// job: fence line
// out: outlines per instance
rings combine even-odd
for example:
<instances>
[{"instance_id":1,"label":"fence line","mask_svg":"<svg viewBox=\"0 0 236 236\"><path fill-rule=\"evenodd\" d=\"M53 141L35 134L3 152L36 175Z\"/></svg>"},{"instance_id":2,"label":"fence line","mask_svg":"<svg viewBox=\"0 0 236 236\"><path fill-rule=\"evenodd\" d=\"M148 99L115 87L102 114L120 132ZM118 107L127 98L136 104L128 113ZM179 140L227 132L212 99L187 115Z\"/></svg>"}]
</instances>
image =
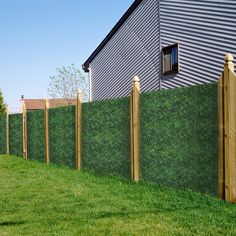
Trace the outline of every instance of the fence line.
<instances>
[{"instance_id":1,"label":"fence line","mask_svg":"<svg viewBox=\"0 0 236 236\"><path fill-rule=\"evenodd\" d=\"M224 70L218 82L218 136L218 198L234 203L236 203L236 92L236 76L234 72L233 56L230 54L225 55L225 61ZM140 130L139 118L140 112L140 86L139 79L136 75L133 79L133 84L130 96L130 176L133 181L139 181L140 177ZM81 122L83 110L82 109L82 93L77 90L77 99L75 109L75 161L75 166L77 170L81 170L81 153L82 145L81 132L83 127ZM45 162L50 163L49 146L49 116L48 111L49 107L49 103L48 99L44 99L44 127L45 135L44 133L45 147ZM27 112L24 101L22 104L23 144L23 156L26 160L28 156L27 149ZM9 132L9 109L7 109L6 118L7 154L9 154L9 139L10 141Z\"/></svg>"}]
</instances>

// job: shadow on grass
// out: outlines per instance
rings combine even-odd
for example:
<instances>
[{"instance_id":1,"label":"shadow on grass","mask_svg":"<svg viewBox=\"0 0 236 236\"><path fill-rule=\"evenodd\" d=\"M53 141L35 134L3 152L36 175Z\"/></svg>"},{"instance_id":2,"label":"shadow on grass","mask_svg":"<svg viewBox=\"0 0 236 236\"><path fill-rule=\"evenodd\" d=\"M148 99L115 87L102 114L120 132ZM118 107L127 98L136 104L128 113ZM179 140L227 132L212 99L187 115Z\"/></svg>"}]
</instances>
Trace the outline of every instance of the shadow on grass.
<instances>
[{"instance_id":1,"label":"shadow on grass","mask_svg":"<svg viewBox=\"0 0 236 236\"><path fill-rule=\"evenodd\" d=\"M3 221L5 222L0 222L0 227L3 226L12 226L21 225L27 223L24 221Z\"/></svg>"},{"instance_id":2,"label":"shadow on grass","mask_svg":"<svg viewBox=\"0 0 236 236\"><path fill-rule=\"evenodd\" d=\"M173 209L170 208L166 209L159 209L155 210L139 211L127 211L109 212L101 212L95 215L97 216L93 217L95 219L107 218L116 217L120 217L137 216L147 214L153 214L157 215L164 212L174 212L178 210L179 209ZM193 208L188 208L191 209L195 209Z\"/></svg>"}]
</instances>

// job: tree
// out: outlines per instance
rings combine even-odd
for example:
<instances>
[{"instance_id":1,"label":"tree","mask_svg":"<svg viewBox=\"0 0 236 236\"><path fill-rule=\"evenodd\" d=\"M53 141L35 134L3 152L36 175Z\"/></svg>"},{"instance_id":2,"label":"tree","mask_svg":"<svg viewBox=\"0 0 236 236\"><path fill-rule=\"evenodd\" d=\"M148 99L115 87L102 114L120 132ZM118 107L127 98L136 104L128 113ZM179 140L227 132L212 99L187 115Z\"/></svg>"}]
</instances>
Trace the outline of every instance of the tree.
<instances>
[{"instance_id":1,"label":"tree","mask_svg":"<svg viewBox=\"0 0 236 236\"><path fill-rule=\"evenodd\" d=\"M4 100L1 89L0 92L0 114L5 114L6 112L6 107L7 109L5 102L4 104Z\"/></svg>"},{"instance_id":2,"label":"tree","mask_svg":"<svg viewBox=\"0 0 236 236\"><path fill-rule=\"evenodd\" d=\"M76 94L78 89L82 91L83 95L83 99L84 101L88 101L89 88L88 83L88 78L87 78L83 75L82 74L79 69L76 68L74 64L71 64L71 65L67 67L63 66L62 68L58 68L57 70L57 74L54 76L50 76L49 78L50 80L48 88L48 93L50 97L55 98L61 98L68 99L68 102L69 101L76 98Z\"/></svg>"}]
</instances>

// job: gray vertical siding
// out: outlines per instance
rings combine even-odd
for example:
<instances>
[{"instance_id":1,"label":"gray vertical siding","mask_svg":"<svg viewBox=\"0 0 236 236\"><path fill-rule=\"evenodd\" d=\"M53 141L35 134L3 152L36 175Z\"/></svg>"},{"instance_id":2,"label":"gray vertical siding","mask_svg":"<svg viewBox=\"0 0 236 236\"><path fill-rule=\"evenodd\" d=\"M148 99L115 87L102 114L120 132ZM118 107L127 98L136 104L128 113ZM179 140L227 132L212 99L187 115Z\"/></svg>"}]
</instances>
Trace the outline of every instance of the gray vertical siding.
<instances>
[{"instance_id":1,"label":"gray vertical siding","mask_svg":"<svg viewBox=\"0 0 236 236\"><path fill-rule=\"evenodd\" d=\"M106 99L114 97L118 97L129 96L132 84L132 77L137 74L140 78L141 82L141 91L159 90L160 82L159 78L160 72L160 63L159 56L160 48L159 25L159 19L158 15L159 7L157 0L144 0L131 15L90 64L92 79L92 100L97 100Z\"/></svg>"},{"instance_id":2,"label":"gray vertical siding","mask_svg":"<svg viewBox=\"0 0 236 236\"><path fill-rule=\"evenodd\" d=\"M181 87L213 82L217 80L221 71L223 70L224 58L225 53L232 52L236 58L236 0L143 0L140 4L92 61L90 64L92 79L92 99L97 100L128 96L130 92L132 84L132 77L137 74L141 80L141 88L142 92L155 90ZM179 43L180 51L180 69L179 73L166 76L162 76L161 69L161 48L175 43Z\"/></svg>"},{"instance_id":3,"label":"gray vertical siding","mask_svg":"<svg viewBox=\"0 0 236 236\"><path fill-rule=\"evenodd\" d=\"M223 70L224 56L226 52L232 52L236 57L236 1L232 0L160 0L160 18L161 40L161 46L164 47L178 42L180 46L180 72L175 75L163 76L161 82L161 87L164 89L212 82L217 80L221 71Z\"/></svg>"}]
</instances>

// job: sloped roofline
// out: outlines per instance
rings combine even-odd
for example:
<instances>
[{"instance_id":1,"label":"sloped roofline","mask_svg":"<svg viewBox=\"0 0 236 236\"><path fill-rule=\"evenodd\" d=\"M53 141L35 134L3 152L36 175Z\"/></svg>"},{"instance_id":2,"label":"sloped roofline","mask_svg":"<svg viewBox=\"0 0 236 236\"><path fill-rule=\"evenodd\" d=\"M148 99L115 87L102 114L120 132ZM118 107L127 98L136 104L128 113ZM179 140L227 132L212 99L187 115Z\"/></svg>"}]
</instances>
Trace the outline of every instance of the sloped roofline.
<instances>
[{"instance_id":1,"label":"sloped roofline","mask_svg":"<svg viewBox=\"0 0 236 236\"><path fill-rule=\"evenodd\" d=\"M134 2L124 14L117 23L108 34L105 38L99 45L86 61L82 65L82 67L85 72L89 72L89 65L91 62L104 47L113 36L120 28L123 24L134 11L139 5L143 0L135 0Z\"/></svg>"}]
</instances>

